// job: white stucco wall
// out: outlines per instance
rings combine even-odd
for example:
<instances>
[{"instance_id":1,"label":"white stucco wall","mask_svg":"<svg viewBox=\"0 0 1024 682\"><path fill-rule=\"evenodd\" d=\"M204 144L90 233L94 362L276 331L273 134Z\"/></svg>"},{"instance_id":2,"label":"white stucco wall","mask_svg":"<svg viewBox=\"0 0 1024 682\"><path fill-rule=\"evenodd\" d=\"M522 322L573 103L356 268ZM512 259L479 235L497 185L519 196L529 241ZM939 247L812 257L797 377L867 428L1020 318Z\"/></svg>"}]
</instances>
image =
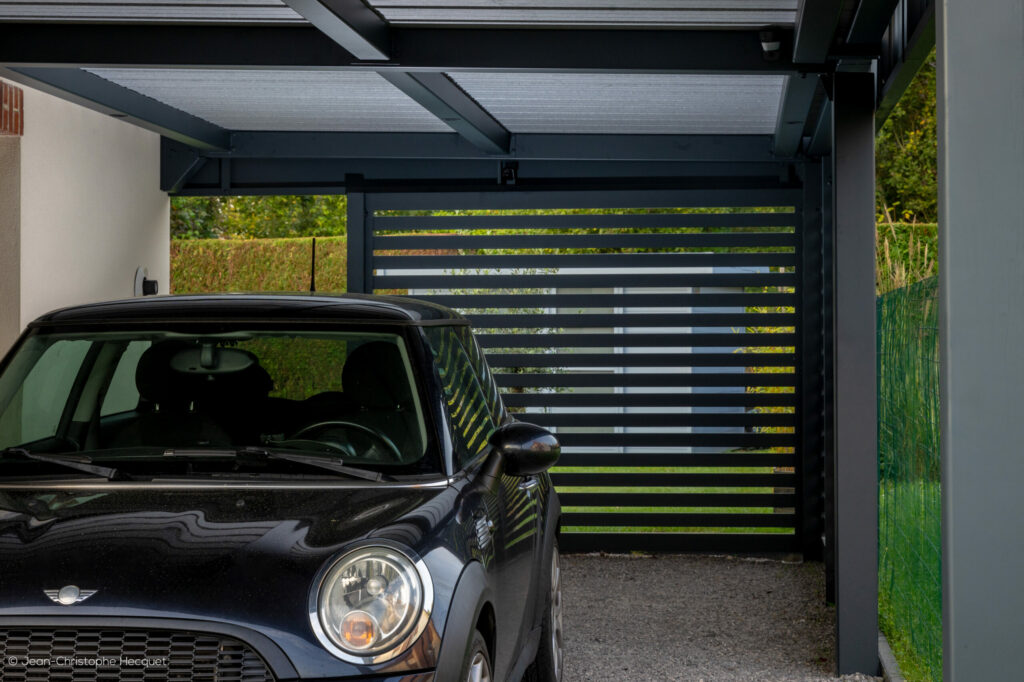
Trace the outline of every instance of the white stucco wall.
<instances>
[{"instance_id":1,"label":"white stucco wall","mask_svg":"<svg viewBox=\"0 0 1024 682\"><path fill-rule=\"evenodd\" d=\"M55 308L97 300L132 297L136 267L148 267L149 277L158 280L161 293L168 292L169 266L169 198L159 188L159 135L25 87L25 128L21 140L20 319L22 327L37 316Z\"/></svg>"},{"instance_id":2,"label":"white stucco wall","mask_svg":"<svg viewBox=\"0 0 1024 682\"><path fill-rule=\"evenodd\" d=\"M17 137L0 135L0 355L4 352L16 338L21 325L20 316L20 141Z\"/></svg>"}]
</instances>

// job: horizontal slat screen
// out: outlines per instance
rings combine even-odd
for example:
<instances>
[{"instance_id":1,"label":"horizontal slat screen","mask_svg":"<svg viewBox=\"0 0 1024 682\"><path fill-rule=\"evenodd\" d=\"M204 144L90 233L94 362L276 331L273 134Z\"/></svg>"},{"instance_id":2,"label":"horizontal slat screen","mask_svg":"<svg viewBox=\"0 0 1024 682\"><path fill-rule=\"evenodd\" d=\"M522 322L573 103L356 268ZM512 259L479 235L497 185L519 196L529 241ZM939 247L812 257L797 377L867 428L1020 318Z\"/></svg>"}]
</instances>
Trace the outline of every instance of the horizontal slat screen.
<instances>
[{"instance_id":1,"label":"horizontal slat screen","mask_svg":"<svg viewBox=\"0 0 1024 682\"><path fill-rule=\"evenodd\" d=\"M697 288L710 286L740 289L756 287L794 287L797 279L793 274L777 273L739 273L719 274L714 284L709 286L706 276L699 274L634 273L596 272L592 274L493 274L481 275L460 273L456 268L452 270L460 275L455 283L447 275L377 275L373 280L375 289L416 288L449 290L453 288L476 289L545 289L586 288L590 289L619 288ZM569 259L564 270L581 267ZM557 305L558 300L551 301Z\"/></svg>"},{"instance_id":2,"label":"horizontal slat screen","mask_svg":"<svg viewBox=\"0 0 1024 682\"><path fill-rule=\"evenodd\" d=\"M564 454L552 473L563 507L563 543L565 551L699 551L784 552L797 551L798 339L799 217L792 207L735 209L672 209L529 211L371 211L367 217L370 286L375 292L411 295L457 309L470 319L509 407L518 417L556 431Z\"/></svg>"},{"instance_id":3,"label":"horizontal slat screen","mask_svg":"<svg viewBox=\"0 0 1024 682\"><path fill-rule=\"evenodd\" d=\"M572 258L572 268L626 268L728 266L791 266L795 264L794 254L710 253L706 254L684 253L669 253L641 254L625 253L621 254L599 254L577 255ZM558 268L565 264L565 258L558 255L543 254L537 255L485 256L450 256L449 267L455 270L475 268L486 269L515 268ZM396 269L430 268L437 264L434 256L379 256L376 261L377 268Z\"/></svg>"},{"instance_id":4,"label":"horizontal slat screen","mask_svg":"<svg viewBox=\"0 0 1024 682\"><path fill-rule=\"evenodd\" d=\"M515 334L483 334L478 337L482 348L525 348L544 349L548 348L613 347L624 340L622 334L581 333L531 334L527 329ZM688 347L706 346L711 347L727 347L738 339L734 332L714 333L691 333L683 331L677 331L670 333L631 333L628 338L632 349L647 348L678 347L683 343ZM789 347L796 342L796 334L774 333L747 333L741 338L748 348L753 346L774 348L780 345Z\"/></svg>"}]
</instances>

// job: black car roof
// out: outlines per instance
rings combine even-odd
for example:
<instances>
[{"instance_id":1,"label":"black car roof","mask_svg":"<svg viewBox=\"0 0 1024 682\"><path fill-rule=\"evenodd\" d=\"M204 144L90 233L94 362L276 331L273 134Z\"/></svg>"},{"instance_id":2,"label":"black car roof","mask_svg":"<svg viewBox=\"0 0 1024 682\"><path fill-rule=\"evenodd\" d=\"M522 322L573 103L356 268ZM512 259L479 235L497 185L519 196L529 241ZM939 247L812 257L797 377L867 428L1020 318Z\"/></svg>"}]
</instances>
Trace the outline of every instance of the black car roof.
<instances>
[{"instance_id":1,"label":"black car roof","mask_svg":"<svg viewBox=\"0 0 1024 682\"><path fill-rule=\"evenodd\" d=\"M55 310L36 319L29 326L155 321L280 320L311 322L322 321L335 321L419 324L469 324L463 316L448 308L424 301L404 297L349 294L263 294L178 295L145 297L87 304Z\"/></svg>"}]
</instances>

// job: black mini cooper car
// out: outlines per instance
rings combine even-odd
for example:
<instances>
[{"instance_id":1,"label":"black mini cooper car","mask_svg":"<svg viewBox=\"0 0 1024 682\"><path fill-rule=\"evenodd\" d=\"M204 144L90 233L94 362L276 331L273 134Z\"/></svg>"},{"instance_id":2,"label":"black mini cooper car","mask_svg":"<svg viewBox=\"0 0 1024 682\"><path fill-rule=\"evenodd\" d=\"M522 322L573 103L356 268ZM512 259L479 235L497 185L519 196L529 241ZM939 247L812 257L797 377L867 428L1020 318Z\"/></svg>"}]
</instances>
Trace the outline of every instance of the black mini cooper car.
<instances>
[{"instance_id":1,"label":"black mini cooper car","mask_svg":"<svg viewBox=\"0 0 1024 682\"><path fill-rule=\"evenodd\" d=\"M404 298L226 295L139 299L74 307L47 314L31 324L0 368L0 680L339 680L412 681L560 680L562 667L560 571L556 537L561 509L546 471L560 452L551 433L510 417L466 319L448 309Z\"/></svg>"}]
</instances>

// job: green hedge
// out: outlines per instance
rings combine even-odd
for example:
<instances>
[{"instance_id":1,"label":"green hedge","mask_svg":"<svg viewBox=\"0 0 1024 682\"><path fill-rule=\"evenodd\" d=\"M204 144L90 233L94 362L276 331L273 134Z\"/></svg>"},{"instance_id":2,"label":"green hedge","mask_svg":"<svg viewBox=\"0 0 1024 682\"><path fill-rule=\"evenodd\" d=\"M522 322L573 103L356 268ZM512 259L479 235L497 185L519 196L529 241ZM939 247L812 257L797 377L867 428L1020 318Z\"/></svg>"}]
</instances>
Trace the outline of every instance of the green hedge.
<instances>
[{"instance_id":1,"label":"green hedge","mask_svg":"<svg viewBox=\"0 0 1024 682\"><path fill-rule=\"evenodd\" d=\"M224 240L219 239L175 240L171 242L170 259L170 287L173 293L289 291L308 291L310 283L311 238L280 239ZM346 291L346 237L323 237L316 240L317 262L316 286L318 291L341 292Z\"/></svg>"},{"instance_id":2,"label":"green hedge","mask_svg":"<svg viewBox=\"0 0 1024 682\"><path fill-rule=\"evenodd\" d=\"M171 292L188 293L230 291L306 291L309 287L311 238L288 238L284 239L227 239L175 240L171 242ZM937 228L936 224L878 224L878 294L884 293L937 274ZM346 237L324 237L317 239L317 290L343 292L346 288Z\"/></svg>"}]
</instances>

